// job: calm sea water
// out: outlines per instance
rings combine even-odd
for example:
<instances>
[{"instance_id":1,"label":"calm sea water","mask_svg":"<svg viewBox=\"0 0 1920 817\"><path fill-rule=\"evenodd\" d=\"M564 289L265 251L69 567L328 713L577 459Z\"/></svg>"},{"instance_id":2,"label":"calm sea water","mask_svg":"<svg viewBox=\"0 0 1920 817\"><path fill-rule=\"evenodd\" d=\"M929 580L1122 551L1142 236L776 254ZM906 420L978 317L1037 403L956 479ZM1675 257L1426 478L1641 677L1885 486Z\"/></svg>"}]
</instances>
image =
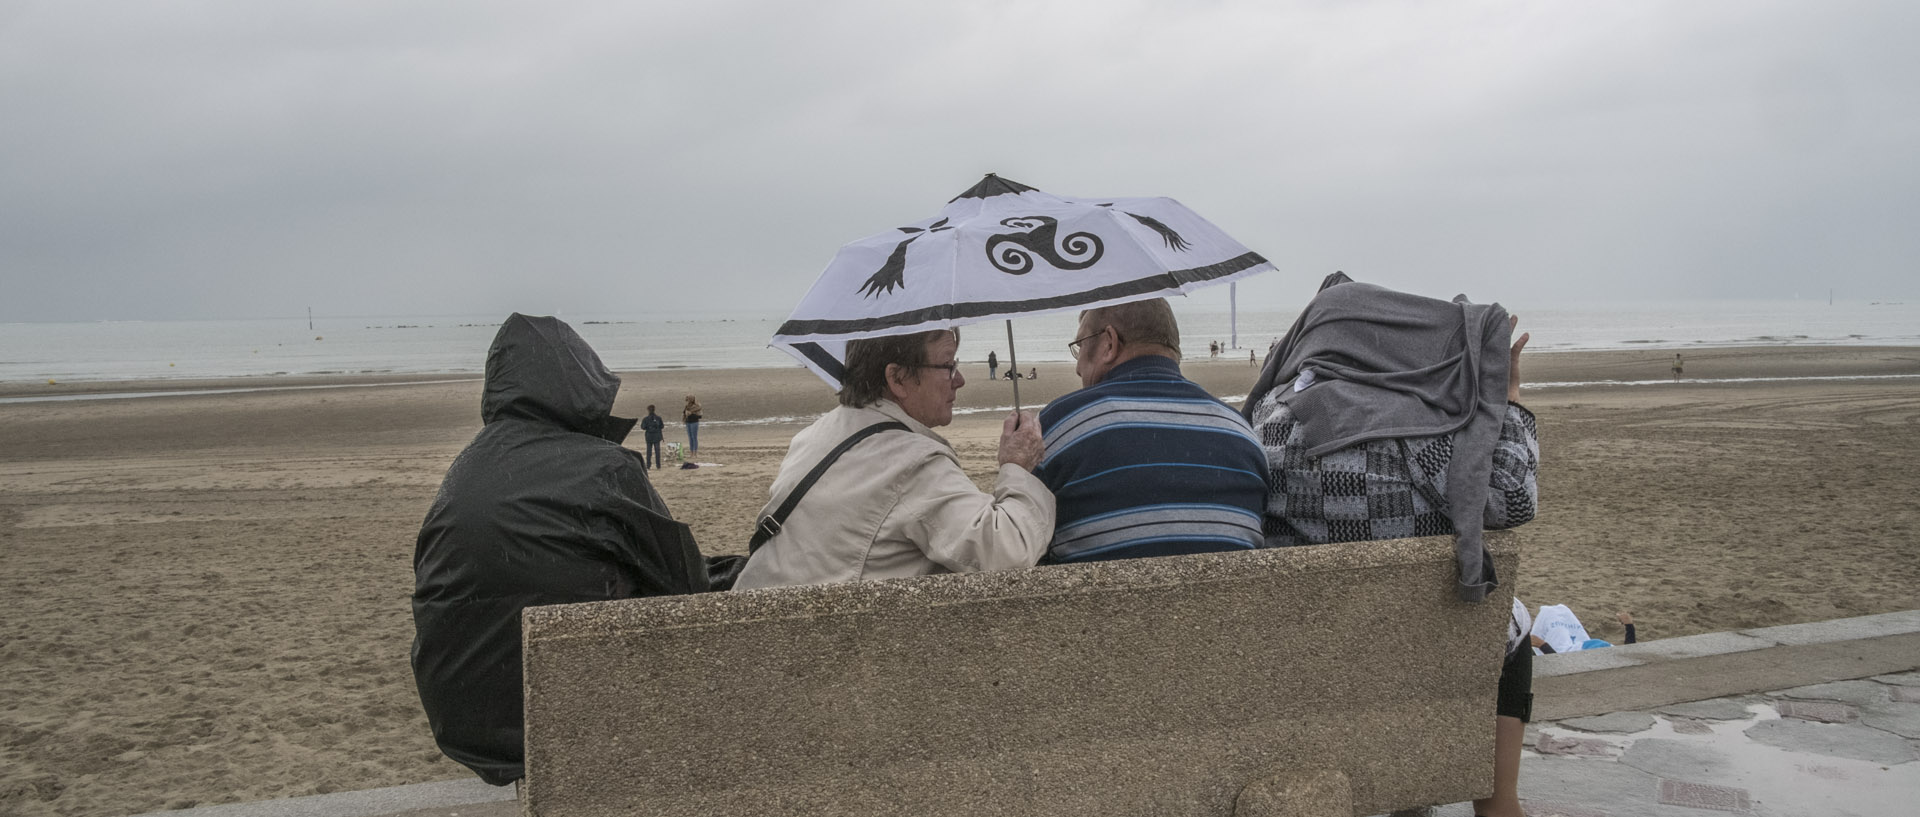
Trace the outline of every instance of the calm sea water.
<instances>
[{"instance_id":1,"label":"calm sea water","mask_svg":"<svg viewBox=\"0 0 1920 817\"><path fill-rule=\"evenodd\" d=\"M404 374L479 373L501 316L441 316L433 317L318 317L310 329L306 318L168 322L0 323L0 381L83 381L359 373ZM1547 308L1510 304L1534 339L1529 349L1544 351L1637 348L1688 348L1737 345L1920 345L1920 304L1775 301ZM565 316L615 370L778 367L796 365L786 354L765 346L782 317L717 315L694 319L612 314ZM1067 313L1015 320L1015 348L1021 364L1068 360L1065 345L1073 338L1076 316ZM1234 342L1231 316L1224 310L1185 309L1174 299L1188 356L1205 356L1209 341ZM1237 358L1282 336L1298 314L1293 310L1242 310L1238 315ZM1005 362L1008 349L1005 323L968 326L962 333L961 357L978 362L992 349Z\"/></svg>"}]
</instances>

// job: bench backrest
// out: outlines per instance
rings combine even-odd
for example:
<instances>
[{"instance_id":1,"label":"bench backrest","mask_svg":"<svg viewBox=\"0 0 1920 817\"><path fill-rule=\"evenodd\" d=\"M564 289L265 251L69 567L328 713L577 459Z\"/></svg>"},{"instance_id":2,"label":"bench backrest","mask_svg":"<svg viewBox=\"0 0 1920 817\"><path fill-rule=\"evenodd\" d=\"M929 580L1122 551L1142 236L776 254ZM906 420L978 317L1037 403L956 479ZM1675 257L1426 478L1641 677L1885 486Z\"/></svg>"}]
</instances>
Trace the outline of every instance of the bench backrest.
<instances>
[{"instance_id":1,"label":"bench backrest","mask_svg":"<svg viewBox=\"0 0 1920 817\"><path fill-rule=\"evenodd\" d=\"M1456 601L1451 537L1133 560L977 574L534 608L524 613L527 774L523 797L529 815L914 814L1231 815L1243 788L1281 772L1344 771L1357 815L1486 795L1491 789L1493 709L1517 556L1507 535L1488 535L1503 587L1482 604Z\"/></svg>"}]
</instances>

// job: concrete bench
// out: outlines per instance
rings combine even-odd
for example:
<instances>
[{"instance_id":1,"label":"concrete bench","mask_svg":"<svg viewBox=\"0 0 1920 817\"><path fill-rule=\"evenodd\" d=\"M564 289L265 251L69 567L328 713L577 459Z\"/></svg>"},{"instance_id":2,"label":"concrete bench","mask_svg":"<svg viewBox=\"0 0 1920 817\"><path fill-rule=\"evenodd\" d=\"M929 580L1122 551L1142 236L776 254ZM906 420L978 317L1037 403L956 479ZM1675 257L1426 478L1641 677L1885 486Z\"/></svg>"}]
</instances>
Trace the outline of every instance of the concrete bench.
<instances>
[{"instance_id":1,"label":"concrete bench","mask_svg":"<svg viewBox=\"0 0 1920 817\"><path fill-rule=\"evenodd\" d=\"M536 608L524 613L527 815L1092 815L1375 814L1401 807L1466 800L1491 793L1494 704L1517 555L1509 535L1488 535L1503 586L1485 604L1457 602L1450 537L1136 560L992 573Z\"/></svg>"}]
</instances>

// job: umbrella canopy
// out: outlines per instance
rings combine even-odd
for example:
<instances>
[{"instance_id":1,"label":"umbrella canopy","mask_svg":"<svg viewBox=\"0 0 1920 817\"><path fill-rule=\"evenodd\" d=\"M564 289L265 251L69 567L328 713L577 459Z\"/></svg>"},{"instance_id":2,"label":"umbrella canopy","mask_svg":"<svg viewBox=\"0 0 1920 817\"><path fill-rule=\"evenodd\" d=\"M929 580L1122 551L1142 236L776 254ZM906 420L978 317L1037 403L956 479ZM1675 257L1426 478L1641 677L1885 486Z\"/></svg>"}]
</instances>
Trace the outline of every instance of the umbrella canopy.
<instances>
[{"instance_id":1,"label":"umbrella canopy","mask_svg":"<svg viewBox=\"0 0 1920 817\"><path fill-rule=\"evenodd\" d=\"M1179 293L1272 269L1271 264L1171 198L1065 198L989 174L980 183L950 201L936 216L843 246L772 339L771 345L787 351L835 388L839 389L847 340L927 331L1023 315L1085 309Z\"/></svg>"}]
</instances>

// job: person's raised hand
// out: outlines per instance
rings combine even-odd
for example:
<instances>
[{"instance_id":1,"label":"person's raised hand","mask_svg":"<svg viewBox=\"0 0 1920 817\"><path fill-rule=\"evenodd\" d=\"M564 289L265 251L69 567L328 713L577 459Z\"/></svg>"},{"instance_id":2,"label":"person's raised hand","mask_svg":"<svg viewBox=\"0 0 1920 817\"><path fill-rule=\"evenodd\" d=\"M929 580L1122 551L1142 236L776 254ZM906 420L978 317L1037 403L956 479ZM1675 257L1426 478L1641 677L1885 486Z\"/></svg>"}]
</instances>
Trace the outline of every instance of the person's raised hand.
<instances>
[{"instance_id":1,"label":"person's raised hand","mask_svg":"<svg viewBox=\"0 0 1920 817\"><path fill-rule=\"evenodd\" d=\"M1510 352L1510 363L1508 373L1508 403L1518 402L1521 382L1521 375L1520 362L1522 353L1530 338L1530 333L1522 333L1513 343ZM1518 315L1510 316L1510 331L1517 326Z\"/></svg>"},{"instance_id":2,"label":"person's raised hand","mask_svg":"<svg viewBox=\"0 0 1920 817\"><path fill-rule=\"evenodd\" d=\"M1003 422L1003 430L1000 438L998 464L1014 464L1030 471L1036 468L1044 453L1044 447L1037 417L1030 411L1011 412Z\"/></svg>"}]
</instances>

